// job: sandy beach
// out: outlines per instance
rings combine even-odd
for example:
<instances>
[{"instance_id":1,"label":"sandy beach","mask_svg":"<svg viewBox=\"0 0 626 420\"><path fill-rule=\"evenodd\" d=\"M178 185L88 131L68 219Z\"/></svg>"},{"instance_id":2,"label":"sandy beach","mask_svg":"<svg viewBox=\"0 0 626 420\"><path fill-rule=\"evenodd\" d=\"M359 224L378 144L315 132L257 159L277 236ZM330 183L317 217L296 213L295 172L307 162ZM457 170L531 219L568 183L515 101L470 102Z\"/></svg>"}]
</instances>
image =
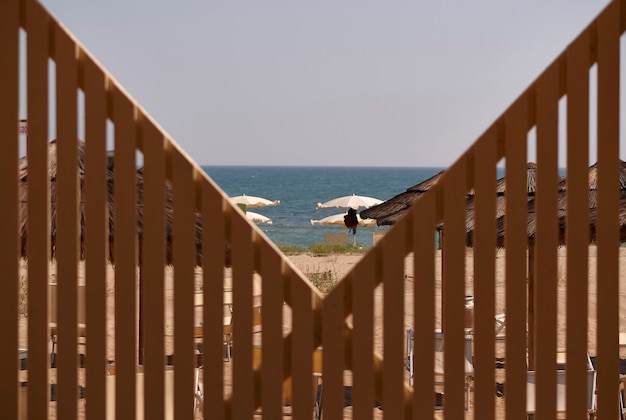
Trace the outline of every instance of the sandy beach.
<instances>
[{"instance_id":1,"label":"sandy beach","mask_svg":"<svg viewBox=\"0 0 626 420\"><path fill-rule=\"evenodd\" d=\"M339 280L356 265L363 254L314 256L307 253L287 256L295 266L309 277L315 273L330 273L325 275L333 281ZM596 324L596 269L596 249L592 245L589 252L589 316L588 341L589 353L595 356ZM565 248L560 248L558 255L558 299L557 303L558 313L557 326L559 347L564 347L566 322L565 311L565 293L566 289L565 272ZM414 274L412 271L411 254L407 258L405 277L405 316L404 329L412 328L414 315L412 311ZM497 253L496 269L496 313L505 312L504 250ZM107 334L108 338L107 358L114 360L114 341L113 318L114 296L112 267L109 267L110 286L108 296L108 302L110 311ZM472 251L468 250L466 256L466 295L473 295ZM170 355L173 349L171 338L173 324L171 310L166 310L166 351ZM626 318L626 285L621 281L619 294L620 308L620 319ZM382 320L378 316L375 326L375 349L382 353ZM375 313L382 314L383 291L381 286L375 290ZM20 318L20 348L26 348L26 332L27 318ZM173 293L171 274L166 282L166 305L171 308ZM440 253L437 253L436 292L439 299L441 291ZM626 249L620 248L620 271L626 270ZM496 398L496 412L503 414L504 398ZM502 382L504 378L504 369L496 369L496 381ZM56 270L53 263L50 268L51 282L56 281ZM351 386L351 374L346 372L344 385ZM503 346L497 349L496 357L504 357ZM350 406L345 409L345 418L352 418ZM382 412L374 407L375 418L382 418ZM467 419L473 419L473 410L466 414ZM84 284L85 279L83 275L79 279L79 284ZM620 326L620 332L626 332L623 322ZM230 364L225 361L227 377ZM22 274L26 274L25 264L22 268ZM437 321L439 327L440 316L436 316ZM626 357L623 349L620 356ZM55 402L50 404L54 411ZM436 307L440 309L440 304L436 302ZM201 274L198 270L198 283ZM51 375L52 383L55 375Z\"/></svg>"}]
</instances>

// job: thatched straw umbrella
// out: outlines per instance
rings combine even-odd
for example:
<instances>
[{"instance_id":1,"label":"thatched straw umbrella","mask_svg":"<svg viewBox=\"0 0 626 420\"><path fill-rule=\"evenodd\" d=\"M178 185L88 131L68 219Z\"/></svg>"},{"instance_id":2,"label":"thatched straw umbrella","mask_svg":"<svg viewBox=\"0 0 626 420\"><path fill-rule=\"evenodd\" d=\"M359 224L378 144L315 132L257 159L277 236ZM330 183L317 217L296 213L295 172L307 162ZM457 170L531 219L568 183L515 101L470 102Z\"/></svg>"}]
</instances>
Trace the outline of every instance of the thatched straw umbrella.
<instances>
[{"instance_id":1,"label":"thatched straw umbrella","mask_svg":"<svg viewBox=\"0 0 626 420\"><path fill-rule=\"evenodd\" d=\"M393 225L413 204L420 196L431 188L440 178L444 171L440 172L429 178L386 201L380 204L364 210L360 212L361 219L376 219L377 226L389 225Z\"/></svg>"},{"instance_id":2,"label":"thatched straw umbrella","mask_svg":"<svg viewBox=\"0 0 626 420\"><path fill-rule=\"evenodd\" d=\"M442 171L386 201L378 205L360 212L361 219L376 219L377 225L381 226L395 224L422 194L429 190L440 178L444 171ZM530 161L527 165L527 184L529 196L534 196L536 188L536 171L537 165ZM496 185L496 193L498 197L503 196L506 190L506 181L504 177L497 180ZM468 199L468 208L473 208L473 201L474 191L470 190L467 195ZM504 211L504 200L499 199L497 205L498 211Z\"/></svg>"},{"instance_id":3,"label":"thatched straw umbrella","mask_svg":"<svg viewBox=\"0 0 626 420\"><path fill-rule=\"evenodd\" d=\"M20 199L20 229L22 257L26 257L26 245L28 238L27 190L28 168L27 158L23 157L19 163ZM53 249L51 254L54 258L54 248L56 241L56 172L57 168L56 149L57 142L54 140L49 143L48 162L50 181L51 240ZM115 212L114 191L114 161L111 154L108 160L106 173L107 179L107 191L109 242L109 260L114 263L114 239L115 229L114 216ZM78 141L79 157L77 164L79 179L80 197L79 201L80 229L80 248L81 258L84 258L84 233L85 225L84 202L84 164L85 146L84 142ZM164 187L166 192L165 226L167 250L166 257L167 264L172 264L173 226L173 186L167 181ZM143 229L143 167L136 170L137 202L137 222L139 246L142 247ZM198 213L196 219L196 264L202 267L202 220ZM225 247L226 255L225 266L230 266L230 248L226 243ZM139 264L142 264L142 253L139 253Z\"/></svg>"},{"instance_id":4,"label":"thatched straw umbrella","mask_svg":"<svg viewBox=\"0 0 626 420\"><path fill-rule=\"evenodd\" d=\"M533 296L535 284L534 273L534 247L536 236L536 222L534 184L534 176L532 178L529 163L528 190L529 195L528 208L527 231L529 251L528 256L528 268L529 272L528 283L528 291L529 297ZM596 239L597 205L597 163L589 167L589 191L588 195L589 201L589 244L595 243ZM559 245L565 245L567 206L567 178L560 177L559 186L559 193L557 201L558 229L558 235ZM618 220L620 232L620 242L626 242L626 162L620 161L618 186L620 195ZM534 303L529 299L528 306L529 348L529 361L532 367L534 363ZM496 223L497 247L504 247L506 234L505 229L505 218L504 211L497 210ZM467 245L472 247L473 233L473 213L468 210L467 229Z\"/></svg>"},{"instance_id":5,"label":"thatched straw umbrella","mask_svg":"<svg viewBox=\"0 0 626 420\"><path fill-rule=\"evenodd\" d=\"M589 190L597 190L598 174L598 162L589 167ZM619 190L626 190L626 162L621 160L620 159L619 172ZM567 189L566 182L562 182L562 188Z\"/></svg>"},{"instance_id":6,"label":"thatched straw umbrella","mask_svg":"<svg viewBox=\"0 0 626 420\"><path fill-rule=\"evenodd\" d=\"M50 185L51 255L54 259L57 229L56 185L57 167L57 140L49 142L48 151L48 162ZM19 163L20 224L21 250L21 256L25 258L28 238L28 215L27 211L28 177L28 164L27 157L23 157ZM114 264L114 246L115 228L114 217L115 211L114 188L114 161L112 153L109 153L106 172L107 184L108 223L109 241L109 260ZM80 250L80 257L84 260L85 217L84 208L85 186L84 178L85 172L85 143L78 140L78 159L77 166L79 182ZM143 168L139 168L136 172L137 208L137 228L139 248L140 288L140 297L142 293L143 239L143 217L144 213L143 198L144 185ZM165 205L166 261L168 265L172 264L172 252L174 224L173 215L173 186L167 181L164 187L166 192ZM202 217L196 213L196 266L202 266ZM143 335L142 322L141 296L140 298L139 319L140 359L142 358ZM224 266L230 267L230 244L225 244L225 257Z\"/></svg>"},{"instance_id":7,"label":"thatched straw umbrella","mask_svg":"<svg viewBox=\"0 0 626 420\"><path fill-rule=\"evenodd\" d=\"M595 243L595 229L597 217L597 163L589 167L589 191L588 195L589 203L589 243ZM626 242L626 233L624 230L626 226L626 162L620 161L618 185L619 200L619 208L620 242ZM559 194L557 200L557 209L559 221L559 244L565 245L565 235L567 204L567 178L561 177L559 184ZM535 204L534 192L533 197L529 196L528 213L528 236L529 244L534 244L536 233ZM497 223L498 229L497 233L499 246L503 245L505 234L503 221L499 215Z\"/></svg>"}]
</instances>

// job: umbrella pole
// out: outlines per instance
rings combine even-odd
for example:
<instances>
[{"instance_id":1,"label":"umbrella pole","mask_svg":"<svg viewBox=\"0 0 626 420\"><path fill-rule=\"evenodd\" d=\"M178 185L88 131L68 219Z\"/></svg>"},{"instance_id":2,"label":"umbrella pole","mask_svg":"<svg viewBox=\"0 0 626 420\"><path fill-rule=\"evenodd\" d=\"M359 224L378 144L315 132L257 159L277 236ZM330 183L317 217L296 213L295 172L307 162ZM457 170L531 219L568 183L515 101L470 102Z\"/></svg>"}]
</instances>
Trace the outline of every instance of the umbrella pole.
<instances>
[{"instance_id":1,"label":"umbrella pole","mask_svg":"<svg viewBox=\"0 0 626 420\"><path fill-rule=\"evenodd\" d=\"M534 312L535 294L534 250L534 243L530 243L528 250L528 290L527 294L528 316L527 322L528 346L528 362L530 371L535 369L535 316Z\"/></svg>"},{"instance_id":2,"label":"umbrella pole","mask_svg":"<svg viewBox=\"0 0 626 420\"><path fill-rule=\"evenodd\" d=\"M138 323L138 364L143 366L144 362L144 349L145 345L144 340L143 315L143 268L140 264L139 271L139 301L138 308L139 306Z\"/></svg>"},{"instance_id":3,"label":"umbrella pole","mask_svg":"<svg viewBox=\"0 0 626 420\"><path fill-rule=\"evenodd\" d=\"M444 299L443 299L445 287L444 276L445 267L444 262L444 234L443 223L439 228L439 247L441 258L440 257L441 271L441 331L443 331L444 319Z\"/></svg>"}]
</instances>

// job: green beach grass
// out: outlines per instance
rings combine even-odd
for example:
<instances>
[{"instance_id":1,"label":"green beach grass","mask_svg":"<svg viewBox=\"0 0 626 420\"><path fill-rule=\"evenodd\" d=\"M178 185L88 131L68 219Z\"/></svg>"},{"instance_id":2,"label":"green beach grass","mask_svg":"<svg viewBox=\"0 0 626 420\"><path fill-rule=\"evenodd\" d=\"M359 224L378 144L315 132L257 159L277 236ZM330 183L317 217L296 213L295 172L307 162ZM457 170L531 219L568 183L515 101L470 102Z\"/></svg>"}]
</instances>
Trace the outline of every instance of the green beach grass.
<instances>
[{"instance_id":1,"label":"green beach grass","mask_svg":"<svg viewBox=\"0 0 626 420\"><path fill-rule=\"evenodd\" d=\"M318 256L333 255L360 254L366 253L370 248L359 244L355 245L345 245L331 244L317 243L308 246L308 248L290 245L280 246L278 247L284 254L289 255L308 253Z\"/></svg>"}]
</instances>

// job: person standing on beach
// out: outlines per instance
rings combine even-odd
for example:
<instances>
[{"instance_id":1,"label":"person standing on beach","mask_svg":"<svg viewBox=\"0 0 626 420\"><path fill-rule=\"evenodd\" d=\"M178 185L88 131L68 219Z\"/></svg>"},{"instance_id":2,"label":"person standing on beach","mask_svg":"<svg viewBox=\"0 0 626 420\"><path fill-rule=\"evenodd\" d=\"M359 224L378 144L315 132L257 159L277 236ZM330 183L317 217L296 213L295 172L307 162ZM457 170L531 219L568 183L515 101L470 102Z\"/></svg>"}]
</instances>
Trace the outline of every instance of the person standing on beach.
<instances>
[{"instance_id":1,"label":"person standing on beach","mask_svg":"<svg viewBox=\"0 0 626 420\"><path fill-rule=\"evenodd\" d=\"M344 217L344 223L346 227L350 230L352 230L354 235L356 234L356 229L358 225L357 213L355 209L351 208L350 208L347 213Z\"/></svg>"}]
</instances>

